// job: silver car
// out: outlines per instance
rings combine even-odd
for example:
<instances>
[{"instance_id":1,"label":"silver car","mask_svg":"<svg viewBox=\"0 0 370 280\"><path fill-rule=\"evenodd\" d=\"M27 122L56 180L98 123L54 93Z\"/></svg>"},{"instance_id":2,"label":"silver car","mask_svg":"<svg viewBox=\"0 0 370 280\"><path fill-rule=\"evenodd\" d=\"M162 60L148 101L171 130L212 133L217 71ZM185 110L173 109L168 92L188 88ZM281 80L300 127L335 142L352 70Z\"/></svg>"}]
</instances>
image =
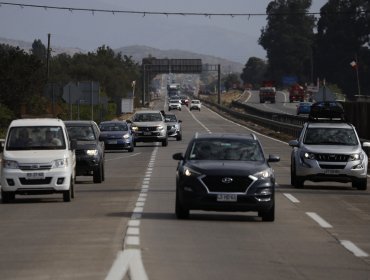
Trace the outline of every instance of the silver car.
<instances>
[{"instance_id":1,"label":"silver car","mask_svg":"<svg viewBox=\"0 0 370 280\"><path fill-rule=\"evenodd\" d=\"M297 188L301 188L306 180L317 182L328 181L345 183L351 182L353 187L359 190L366 190L367 186L367 178L368 158L362 147L370 147L370 142L364 142L362 146L354 126L348 123L341 121L327 121L323 122L308 122L304 124L302 131L298 139L290 141L289 145L293 147L291 155L291 184Z\"/></svg>"},{"instance_id":2,"label":"silver car","mask_svg":"<svg viewBox=\"0 0 370 280\"><path fill-rule=\"evenodd\" d=\"M181 141L182 139L182 126L181 128L182 121L178 119L177 118L175 114L165 114L165 120L167 125L167 129L168 137L175 137L177 141Z\"/></svg>"}]
</instances>

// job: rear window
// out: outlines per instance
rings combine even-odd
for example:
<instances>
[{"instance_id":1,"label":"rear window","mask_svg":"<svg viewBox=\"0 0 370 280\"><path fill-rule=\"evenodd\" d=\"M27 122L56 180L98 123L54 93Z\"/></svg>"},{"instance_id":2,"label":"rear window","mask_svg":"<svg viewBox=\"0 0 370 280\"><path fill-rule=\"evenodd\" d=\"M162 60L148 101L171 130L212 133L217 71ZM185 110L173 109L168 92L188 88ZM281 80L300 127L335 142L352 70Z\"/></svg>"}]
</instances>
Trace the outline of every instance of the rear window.
<instances>
[{"instance_id":1,"label":"rear window","mask_svg":"<svg viewBox=\"0 0 370 280\"><path fill-rule=\"evenodd\" d=\"M96 140L96 136L92 127L91 126L83 125L80 126L76 125L70 126L72 125L67 125L67 129L70 139L74 140L85 141L92 141Z\"/></svg>"}]
</instances>

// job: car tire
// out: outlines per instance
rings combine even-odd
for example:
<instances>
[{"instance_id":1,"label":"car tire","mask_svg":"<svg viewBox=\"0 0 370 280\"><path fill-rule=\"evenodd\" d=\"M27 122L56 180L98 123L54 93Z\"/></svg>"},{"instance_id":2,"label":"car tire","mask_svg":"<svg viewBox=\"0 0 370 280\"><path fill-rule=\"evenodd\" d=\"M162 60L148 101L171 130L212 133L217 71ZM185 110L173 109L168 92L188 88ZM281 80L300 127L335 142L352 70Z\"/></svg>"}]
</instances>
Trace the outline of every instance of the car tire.
<instances>
[{"instance_id":1,"label":"car tire","mask_svg":"<svg viewBox=\"0 0 370 280\"><path fill-rule=\"evenodd\" d=\"M137 145L135 141L133 141L133 147L137 147L135 146Z\"/></svg>"},{"instance_id":2,"label":"car tire","mask_svg":"<svg viewBox=\"0 0 370 280\"><path fill-rule=\"evenodd\" d=\"M102 181L103 172L102 168L103 170L102 164L100 164L93 172L93 182L96 183L101 183Z\"/></svg>"},{"instance_id":3,"label":"car tire","mask_svg":"<svg viewBox=\"0 0 370 280\"><path fill-rule=\"evenodd\" d=\"M275 219L275 202L270 209L266 211L260 211L262 212L258 215L262 217L262 221L269 222L273 222Z\"/></svg>"},{"instance_id":4,"label":"car tire","mask_svg":"<svg viewBox=\"0 0 370 280\"><path fill-rule=\"evenodd\" d=\"M66 202L70 202L72 197L72 190L73 186L72 185L72 181L71 181L69 189L65 191L63 191L63 201Z\"/></svg>"},{"instance_id":5,"label":"car tire","mask_svg":"<svg viewBox=\"0 0 370 280\"><path fill-rule=\"evenodd\" d=\"M2 190L1 191L2 203L9 203L13 200L15 199L15 193L13 192L6 192Z\"/></svg>"},{"instance_id":6,"label":"car tire","mask_svg":"<svg viewBox=\"0 0 370 280\"><path fill-rule=\"evenodd\" d=\"M70 182L71 186L71 198L74 199L75 197L75 181L71 176L71 184Z\"/></svg>"},{"instance_id":7,"label":"car tire","mask_svg":"<svg viewBox=\"0 0 370 280\"><path fill-rule=\"evenodd\" d=\"M164 147L168 145L168 138L166 138L166 139L162 141L162 147Z\"/></svg>"},{"instance_id":8,"label":"car tire","mask_svg":"<svg viewBox=\"0 0 370 280\"><path fill-rule=\"evenodd\" d=\"M294 161L291 166L291 185L295 187L296 188L303 188L305 179L301 176L297 176L296 174L295 163Z\"/></svg>"},{"instance_id":9,"label":"car tire","mask_svg":"<svg viewBox=\"0 0 370 280\"><path fill-rule=\"evenodd\" d=\"M176 139L177 141L181 141L182 139L182 134L178 134L176 137Z\"/></svg>"},{"instance_id":10,"label":"car tire","mask_svg":"<svg viewBox=\"0 0 370 280\"><path fill-rule=\"evenodd\" d=\"M105 169L104 160L103 158L102 171L102 181L105 181Z\"/></svg>"},{"instance_id":11,"label":"car tire","mask_svg":"<svg viewBox=\"0 0 370 280\"><path fill-rule=\"evenodd\" d=\"M176 217L179 219L188 219L190 214L190 213L189 209L186 208L182 205L178 196L178 194L176 191L175 211Z\"/></svg>"},{"instance_id":12,"label":"car tire","mask_svg":"<svg viewBox=\"0 0 370 280\"><path fill-rule=\"evenodd\" d=\"M353 188L357 188L359 190L366 190L367 188L367 180L366 178L364 179L357 179L352 182L352 186Z\"/></svg>"},{"instance_id":13,"label":"car tire","mask_svg":"<svg viewBox=\"0 0 370 280\"><path fill-rule=\"evenodd\" d=\"M134 146L131 146L128 150L128 152L134 152Z\"/></svg>"}]
</instances>

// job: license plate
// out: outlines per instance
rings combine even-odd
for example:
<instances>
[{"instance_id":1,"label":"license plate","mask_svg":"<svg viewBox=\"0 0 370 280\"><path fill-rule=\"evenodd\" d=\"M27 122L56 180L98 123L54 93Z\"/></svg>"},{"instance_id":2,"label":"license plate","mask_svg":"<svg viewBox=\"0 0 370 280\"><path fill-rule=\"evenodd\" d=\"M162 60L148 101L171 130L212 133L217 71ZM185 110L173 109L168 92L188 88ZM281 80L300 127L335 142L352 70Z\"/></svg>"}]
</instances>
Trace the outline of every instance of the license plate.
<instances>
[{"instance_id":1,"label":"license plate","mask_svg":"<svg viewBox=\"0 0 370 280\"><path fill-rule=\"evenodd\" d=\"M34 173L27 173L26 175L26 179L29 180L43 179L45 178L45 174L42 172L36 172Z\"/></svg>"},{"instance_id":2,"label":"license plate","mask_svg":"<svg viewBox=\"0 0 370 280\"><path fill-rule=\"evenodd\" d=\"M235 194L218 194L217 197L217 201L226 202L236 202L237 200L237 195Z\"/></svg>"},{"instance_id":3,"label":"license plate","mask_svg":"<svg viewBox=\"0 0 370 280\"><path fill-rule=\"evenodd\" d=\"M330 175L335 175L340 173L340 170L334 169L327 169L329 170L325 170L325 174Z\"/></svg>"},{"instance_id":4,"label":"license plate","mask_svg":"<svg viewBox=\"0 0 370 280\"><path fill-rule=\"evenodd\" d=\"M147 136L151 135L151 132L143 132L143 135Z\"/></svg>"},{"instance_id":5,"label":"license plate","mask_svg":"<svg viewBox=\"0 0 370 280\"><path fill-rule=\"evenodd\" d=\"M117 140L108 140L108 144L117 144Z\"/></svg>"}]
</instances>

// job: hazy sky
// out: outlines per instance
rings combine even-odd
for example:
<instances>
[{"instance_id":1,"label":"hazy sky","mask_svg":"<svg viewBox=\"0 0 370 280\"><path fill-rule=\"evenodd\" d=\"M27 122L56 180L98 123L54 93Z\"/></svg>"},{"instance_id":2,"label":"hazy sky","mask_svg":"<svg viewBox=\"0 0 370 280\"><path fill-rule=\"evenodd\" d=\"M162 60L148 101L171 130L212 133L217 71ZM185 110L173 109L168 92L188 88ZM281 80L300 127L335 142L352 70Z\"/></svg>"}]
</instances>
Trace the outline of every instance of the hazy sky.
<instances>
[{"instance_id":1,"label":"hazy sky","mask_svg":"<svg viewBox=\"0 0 370 280\"><path fill-rule=\"evenodd\" d=\"M104 44L114 49L130 45L145 45L161 49L179 49L227 58L244 64L249 56L265 57L265 51L257 42L262 27L266 25L266 16L224 17L214 16L210 18L203 16L177 16L107 13L57 10L15 6L0 5L0 37L31 42L35 39L41 39L46 46L47 42L47 34L51 33L51 44L60 47L76 47L84 50L93 51ZM78 8L159 12L185 12L208 13L265 13L269 1L265 0L121 0L22 0L4 1L0 2L19 3L52 6ZM313 0L311 11L318 12L327 0Z\"/></svg>"}]
</instances>

